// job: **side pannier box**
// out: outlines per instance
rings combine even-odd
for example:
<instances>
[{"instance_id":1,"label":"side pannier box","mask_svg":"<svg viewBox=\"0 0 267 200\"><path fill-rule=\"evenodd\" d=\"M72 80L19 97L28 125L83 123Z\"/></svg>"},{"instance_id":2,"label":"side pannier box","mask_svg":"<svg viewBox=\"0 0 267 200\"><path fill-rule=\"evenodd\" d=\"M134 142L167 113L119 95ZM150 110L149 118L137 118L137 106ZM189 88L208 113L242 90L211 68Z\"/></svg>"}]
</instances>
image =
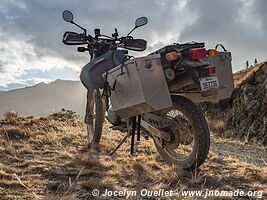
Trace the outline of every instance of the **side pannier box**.
<instances>
[{"instance_id":1,"label":"side pannier box","mask_svg":"<svg viewBox=\"0 0 267 200\"><path fill-rule=\"evenodd\" d=\"M214 66L215 68L215 75L218 79L219 84L219 88L211 90L211 95L206 95L208 94L204 92L188 93L181 94L184 96L188 98L194 102L202 102L206 101L217 102L222 99L224 99L230 97L232 93L234 88L234 84L232 68L232 63L231 65L232 60L231 53L226 51L221 51L223 52L218 52L216 56L207 56L204 60L208 62L210 66Z\"/></svg>"},{"instance_id":2,"label":"side pannier box","mask_svg":"<svg viewBox=\"0 0 267 200\"><path fill-rule=\"evenodd\" d=\"M231 53L229 52L218 52L217 56L212 57L208 58L210 59L210 65L215 66L216 70L215 75L217 76L219 83L220 89L218 90L217 101L221 99L224 99L230 97L233 91L234 87L234 82L232 68L232 63L231 65L232 60Z\"/></svg>"},{"instance_id":3,"label":"side pannier box","mask_svg":"<svg viewBox=\"0 0 267 200\"><path fill-rule=\"evenodd\" d=\"M136 58L127 61L123 64L118 66L111 70L107 74L103 74L103 76L107 76L107 80L110 86L114 90L111 90L111 96L112 110L120 116L120 117L125 118L135 116L149 112L156 111L167 108L173 106L167 83L164 74L159 54L144 57Z\"/></svg>"}]
</instances>

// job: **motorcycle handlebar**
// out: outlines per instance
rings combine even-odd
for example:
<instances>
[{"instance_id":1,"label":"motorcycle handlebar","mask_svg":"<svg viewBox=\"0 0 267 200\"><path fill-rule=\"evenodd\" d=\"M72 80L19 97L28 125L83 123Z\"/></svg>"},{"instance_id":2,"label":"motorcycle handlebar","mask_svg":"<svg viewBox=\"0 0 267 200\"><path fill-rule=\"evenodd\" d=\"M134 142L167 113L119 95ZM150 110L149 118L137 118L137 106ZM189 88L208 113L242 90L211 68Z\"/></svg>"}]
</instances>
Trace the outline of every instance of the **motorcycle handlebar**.
<instances>
[{"instance_id":1,"label":"motorcycle handlebar","mask_svg":"<svg viewBox=\"0 0 267 200\"><path fill-rule=\"evenodd\" d=\"M89 35L87 36L83 34L81 34L74 32L73 32L68 31L64 33L63 38L63 43L67 45L77 45L88 44L88 42L92 42L92 36Z\"/></svg>"},{"instance_id":2,"label":"motorcycle handlebar","mask_svg":"<svg viewBox=\"0 0 267 200\"><path fill-rule=\"evenodd\" d=\"M90 35L81 34L74 32L73 32L68 31L64 33L63 38L63 43L67 45L85 45L83 44L94 45L99 44L104 42L108 44L113 45L127 49L137 51L144 51L146 48L146 41L142 39L133 39L133 37L128 37L114 38L104 35L98 35L100 36L94 38Z\"/></svg>"}]
</instances>

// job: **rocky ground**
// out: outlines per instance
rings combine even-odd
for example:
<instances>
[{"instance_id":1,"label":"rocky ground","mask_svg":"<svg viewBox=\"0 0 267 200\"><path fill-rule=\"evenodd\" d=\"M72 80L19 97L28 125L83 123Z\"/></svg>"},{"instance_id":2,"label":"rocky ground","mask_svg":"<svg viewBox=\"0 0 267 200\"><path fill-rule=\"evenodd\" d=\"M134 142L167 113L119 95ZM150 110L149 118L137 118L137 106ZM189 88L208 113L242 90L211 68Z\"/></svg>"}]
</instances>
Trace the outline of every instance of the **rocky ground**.
<instances>
[{"instance_id":1,"label":"rocky ground","mask_svg":"<svg viewBox=\"0 0 267 200\"><path fill-rule=\"evenodd\" d=\"M108 123L104 123L103 137L99 148L88 150L86 146L86 135L83 123L71 112L64 111L47 117L37 118L31 117L23 118L8 114L5 119L0 120L0 200L42 199L51 200L62 199L66 200L87 199L101 199L105 197L92 197L92 190L97 189L102 193L105 189L114 190L140 190L144 188L151 190L175 190L178 194L168 199L204 199L202 198L190 197L186 198L181 196L181 191L192 190L234 190L238 189L243 190L264 191L262 199L267 198L267 157L266 148L253 145L246 145L237 141L222 139L213 134L211 151L207 160L198 170L191 172L186 172L176 167L167 165L158 154L152 141L143 138L138 149L138 154L134 156L129 156L129 140L112 158L107 154L112 150L119 138L123 137L124 133L110 129ZM160 199L153 197L141 198L137 196L128 199ZM253 199L260 196L244 197L236 199ZM209 197L205 199L230 199L221 197ZM112 199L122 199L113 197Z\"/></svg>"},{"instance_id":2,"label":"rocky ground","mask_svg":"<svg viewBox=\"0 0 267 200\"><path fill-rule=\"evenodd\" d=\"M222 100L217 104L206 103L201 106L210 122L211 128L219 129L220 134L223 135L234 138L238 138L244 141L251 142L255 142L259 144L267 145L267 62L265 62L239 72L235 73L234 77L235 79L235 86L236 86L232 95L229 99ZM217 125L220 124L220 127Z\"/></svg>"}]
</instances>

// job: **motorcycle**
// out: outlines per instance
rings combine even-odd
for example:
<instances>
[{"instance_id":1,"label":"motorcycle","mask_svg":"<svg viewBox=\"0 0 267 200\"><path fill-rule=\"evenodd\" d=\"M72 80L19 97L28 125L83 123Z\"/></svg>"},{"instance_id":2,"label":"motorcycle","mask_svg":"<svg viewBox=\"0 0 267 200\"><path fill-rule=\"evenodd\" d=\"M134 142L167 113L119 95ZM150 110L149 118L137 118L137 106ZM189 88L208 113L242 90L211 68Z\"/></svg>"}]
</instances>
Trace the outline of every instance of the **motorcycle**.
<instances>
[{"instance_id":1,"label":"motorcycle","mask_svg":"<svg viewBox=\"0 0 267 200\"><path fill-rule=\"evenodd\" d=\"M137 51L144 51L147 46L147 41L143 39L134 39L130 34L136 29L147 24L148 20L145 16L136 19L134 28L124 37L120 37L116 28L112 36L102 35L100 29L94 29L94 37L88 34L86 29L75 23L73 14L67 10L61 14L64 20L82 29L83 33L66 31L63 36L63 43L67 45L87 45L77 47L78 52L88 51L91 58L90 62L83 67L80 76L81 81L87 90L87 101L85 119L87 126L87 135L89 147L96 145L100 142L105 116L115 129L128 132L124 138L119 141L117 146L110 154L114 154L127 138L131 137L131 154L135 154L135 136L139 142L141 135L152 139L160 155L167 163L177 165L181 168L192 170L203 164L207 157L210 147L210 132L204 115L196 103L204 101L216 101L230 96L233 89L233 80L231 64L231 53L226 51L222 44L217 45L215 49L205 50L205 43L192 42L181 44L176 43L164 47L146 56L135 58L128 54L128 50ZM224 52L217 51L217 47L222 47Z\"/></svg>"}]
</instances>

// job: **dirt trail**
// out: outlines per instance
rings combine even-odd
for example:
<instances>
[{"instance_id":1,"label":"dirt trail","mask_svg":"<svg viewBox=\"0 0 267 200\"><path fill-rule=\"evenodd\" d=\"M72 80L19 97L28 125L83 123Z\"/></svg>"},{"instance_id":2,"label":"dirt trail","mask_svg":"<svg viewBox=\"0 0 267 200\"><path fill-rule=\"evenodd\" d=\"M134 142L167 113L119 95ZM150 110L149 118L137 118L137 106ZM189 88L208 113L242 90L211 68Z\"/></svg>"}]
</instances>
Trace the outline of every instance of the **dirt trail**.
<instances>
[{"instance_id":1,"label":"dirt trail","mask_svg":"<svg viewBox=\"0 0 267 200\"><path fill-rule=\"evenodd\" d=\"M213 140L211 144L211 151L215 152L220 157L225 157L229 156L237 159L243 162L249 163L258 166L267 166L267 147L261 147L257 145L246 144L242 144L237 142L230 141L225 139L216 139L218 140Z\"/></svg>"}]
</instances>

